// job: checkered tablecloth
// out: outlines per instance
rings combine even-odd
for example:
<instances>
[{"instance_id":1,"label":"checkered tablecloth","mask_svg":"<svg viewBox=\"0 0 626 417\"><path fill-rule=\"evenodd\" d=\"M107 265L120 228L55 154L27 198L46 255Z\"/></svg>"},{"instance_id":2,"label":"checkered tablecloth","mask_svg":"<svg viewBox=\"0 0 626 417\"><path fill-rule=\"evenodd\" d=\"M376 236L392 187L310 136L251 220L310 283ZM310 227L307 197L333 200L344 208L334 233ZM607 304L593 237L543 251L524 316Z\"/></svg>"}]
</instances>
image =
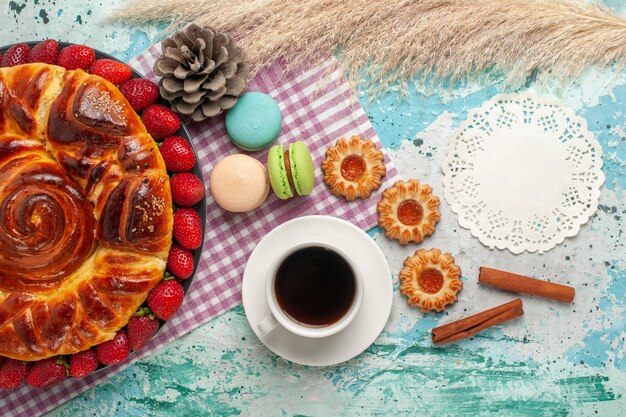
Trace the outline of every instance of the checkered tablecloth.
<instances>
[{"instance_id":1,"label":"checkered tablecloth","mask_svg":"<svg viewBox=\"0 0 626 417\"><path fill-rule=\"evenodd\" d=\"M386 156L387 175L383 186L371 198L350 203L332 195L322 181L321 163L326 149L342 136L360 135L381 145L366 115L336 66L336 61L330 59L320 66L285 72L280 64L260 73L251 81L248 90L268 93L278 102L283 116L283 125L277 143L286 144L296 140L305 141L311 151L316 168L316 185L311 196L281 201L271 193L264 204L252 212L239 214L224 212L207 192L207 221L202 259L179 313L165 324L154 338L143 350L132 354L129 360L117 366L110 366L81 380L69 379L49 389L37 390L26 386L14 391L0 392L0 410L4 417L34 417L46 412L112 376L130 365L240 303L243 271L249 255L261 238L281 223L303 215L324 214L343 218L366 230L376 225L376 207L380 191L398 179L397 172ZM207 186L212 167L226 155L241 152L230 141L226 133L223 116L187 128L198 153L199 159ZM155 45L131 61L130 65L156 83L157 77L152 70L153 63L160 54L160 45ZM250 154L265 164L267 151Z\"/></svg>"}]
</instances>

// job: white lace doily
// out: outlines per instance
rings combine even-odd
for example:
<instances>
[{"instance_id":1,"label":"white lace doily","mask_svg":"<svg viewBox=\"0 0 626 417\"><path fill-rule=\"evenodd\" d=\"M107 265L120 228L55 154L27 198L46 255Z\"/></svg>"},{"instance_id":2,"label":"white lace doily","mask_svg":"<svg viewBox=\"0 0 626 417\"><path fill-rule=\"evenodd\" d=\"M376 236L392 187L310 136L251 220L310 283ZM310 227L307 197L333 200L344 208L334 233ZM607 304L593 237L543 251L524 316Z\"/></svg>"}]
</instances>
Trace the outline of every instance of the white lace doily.
<instances>
[{"instance_id":1,"label":"white lace doily","mask_svg":"<svg viewBox=\"0 0 626 417\"><path fill-rule=\"evenodd\" d=\"M507 249L516 254L523 252L547 251L568 237L576 235L580 228L597 209L600 188L603 182L601 148L595 137L589 132L585 121L560 101L527 94L497 95L481 107L470 111L467 118L452 137L443 166L445 198L457 215L461 226L468 229L486 246Z\"/></svg>"}]
</instances>

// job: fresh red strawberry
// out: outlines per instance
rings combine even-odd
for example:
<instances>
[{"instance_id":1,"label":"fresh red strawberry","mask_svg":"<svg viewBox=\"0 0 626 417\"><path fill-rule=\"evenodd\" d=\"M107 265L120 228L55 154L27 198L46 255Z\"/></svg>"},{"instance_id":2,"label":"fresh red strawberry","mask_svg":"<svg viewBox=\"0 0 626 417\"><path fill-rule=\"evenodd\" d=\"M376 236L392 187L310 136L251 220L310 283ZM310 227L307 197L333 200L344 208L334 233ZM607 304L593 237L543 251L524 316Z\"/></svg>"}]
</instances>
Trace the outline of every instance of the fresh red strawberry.
<instances>
[{"instance_id":1,"label":"fresh red strawberry","mask_svg":"<svg viewBox=\"0 0 626 417\"><path fill-rule=\"evenodd\" d=\"M70 375L75 378L82 378L92 373L99 365L96 348L90 348L90 349L73 354L70 358L69 369Z\"/></svg>"},{"instance_id":2,"label":"fresh red strawberry","mask_svg":"<svg viewBox=\"0 0 626 417\"><path fill-rule=\"evenodd\" d=\"M106 365L110 365L119 363L125 360L130 355L130 349L127 334L123 331L118 331L113 339L102 343L96 346L97 352L97 357L100 362Z\"/></svg>"},{"instance_id":3,"label":"fresh red strawberry","mask_svg":"<svg viewBox=\"0 0 626 417\"><path fill-rule=\"evenodd\" d=\"M189 278L193 272L194 264L193 253L188 249L184 248L180 245L174 244L170 250L167 261L167 270L177 278L183 280Z\"/></svg>"},{"instance_id":4,"label":"fresh red strawberry","mask_svg":"<svg viewBox=\"0 0 626 417\"><path fill-rule=\"evenodd\" d=\"M128 101L131 106L136 112L140 112L157 101L160 95L158 86L150 80L137 78L132 78L120 84L119 89L120 91Z\"/></svg>"},{"instance_id":5,"label":"fresh red strawberry","mask_svg":"<svg viewBox=\"0 0 626 417\"><path fill-rule=\"evenodd\" d=\"M0 368L0 388L7 389L13 389L19 387L23 383L27 376L29 371L29 365L22 361L11 359L7 359Z\"/></svg>"},{"instance_id":6,"label":"fresh red strawberry","mask_svg":"<svg viewBox=\"0 0 626 417\"><path fill-rule=\"evenodd\" d=\"M28 62L32 63L39 62L39 63L56 64L59 51L59 46L57 41L52 39L48 39L41 42L34 46L30 53L29 57Z\"/></svg>"},{"instance_id":7,"label":"fresh red strawberry","mask_svg":"<svg viewBox=\"0 0 626 417\"><path fill-rule=\"evenodd\" d=\"M151 290L147 299L147 303L149 307L155 315L157 317L163 320L169 320L176 312L180 307L183 301L184 293L182 285L177 281L172 279L160 282L156 287Z\"/></svg>"},{"instance_id":8,"label":"fresh red strawberry","mask_svg":"<svg viewBox=\"0 0 626 417\"><path fill-rule=\"evenodd\" d=\"M193 208L180 208L173 214L173 234L176 240L184 247L188 249L198 249L202 242L202 228L200 216Z\"/></svg>"},{"instance_id":9,"label":"fresh red strawberry","mask_svg":"<svg viewBox=\"0 0 626 417\"><path fill-rule=\"evenodd\" d=\"M0 66L5 67L10 67L27 63L29 58L30 50L29 46L25 43L19 43L10 47L5 53L0 64Z\"/></svg>"},{"instance_id":10,"label":"fresh red strawberry","mask_svg":"<svg viewBox=\"0 0 626 417\"><path fill-rule=\"evenodd\" d=\"M156 332L159 326L159 322L152 313L149 308L143 308L138 311L129 321L127 325L127 329L130 348L134 351L139 350L144 347Z\"/></svg>"},{"instance_id":11,"label":"fresh red strawberry","mask_svg":"<svg viewBox=\"0 0 626 417\"><path fill-rule=\"evenodd\" d=\"M0 68L2 65L1 64L3 56L0 52Z\"/></svg>"},{"instance_id":12,"label":"fresh red strawberry","mask_svg":"<svg viewBox=\"0 0 626 417\"><path fill-rule=\"evenodd\" d=\"M142 117L145 126L149 133L157 140L170 136L176 133L180 127L180 119L173 111L163 105L153 104L144 110Z\"/></svg>"},{"instance_id":13,"label":"fresh red strawberry","mask_svg":"<svg viewBox=\"0 0 626 417\"><path fill-rule=\"evenodd\" d=\"M67 364L61 357L54 357L38 361L33 364L28 374L27 381L30 386L37 388L43 388L50 387L59 383L66 379L68 375Z\"/></svg>"},{"instance_id":14,"label":"fresh red strawberry","mask_svg":"<svg viewBox=\"0 0 626 417\"><path fill-rule=\"evenodd\" d=\"M91 66L95 59L95 53L93 49L84 45L75 44L63 48L58 55L57 64L69 70L82 69L86 70Z\"/></svg>"},{"instance_id":15,"label":"fresh red strawberry","mask_svg":"<svg viewBox=\"0 0 626 417\"><path fill-rule=\"evenodd\" d=\"M109 59L97 59L89 68L90 74L98 75L106 79L116 85L120 84L129 79L132 75L132 71L131 67L121 62Z\"/></svg>"},{"instance_id":16,"label":"fresh red strawberry","mask_svg":"<svg viewBox=\"0 0 626 417\"><path fill-rule=\"evenodd\" d=\"M184 138L180 136L172 136L165 139L160 149L160 151L164 160L167 170L173 172L182 172L189 171L196 165L196 159L191 144Z\"/></svg>"},{"instance_id":17,"label":"fresh red strawberry","mask_svg":"<svg viewBox=\"0 0 626 417\"><path fill-rule=\"evenodd\" d=\"M205 193L203 182L196 175L189 173L180 173L174 175L170 180L172 197L175 204L179 206L189 207L194 205L202 199Z\"/></svg>"}]
</instances>

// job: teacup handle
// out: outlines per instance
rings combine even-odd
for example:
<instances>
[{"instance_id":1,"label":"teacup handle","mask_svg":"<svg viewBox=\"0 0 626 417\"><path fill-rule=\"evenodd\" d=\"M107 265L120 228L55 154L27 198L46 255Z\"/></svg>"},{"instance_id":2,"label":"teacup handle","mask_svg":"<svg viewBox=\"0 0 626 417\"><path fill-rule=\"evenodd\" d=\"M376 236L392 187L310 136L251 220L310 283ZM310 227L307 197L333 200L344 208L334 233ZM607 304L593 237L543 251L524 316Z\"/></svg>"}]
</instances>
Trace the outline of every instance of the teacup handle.
<instances>
[{"instance_id":1,"label":"teacup handle","mask_svg":"<svg viewBox=\"0 0 626 417\"><path fill-rule=\"evenodd\" d=\"M270 314L263 319L257 326L257 327L259 331L262 335L266 335L268 334L276 328L279 324L275 317L270 313Z\"/></svg>"}]
</instances>

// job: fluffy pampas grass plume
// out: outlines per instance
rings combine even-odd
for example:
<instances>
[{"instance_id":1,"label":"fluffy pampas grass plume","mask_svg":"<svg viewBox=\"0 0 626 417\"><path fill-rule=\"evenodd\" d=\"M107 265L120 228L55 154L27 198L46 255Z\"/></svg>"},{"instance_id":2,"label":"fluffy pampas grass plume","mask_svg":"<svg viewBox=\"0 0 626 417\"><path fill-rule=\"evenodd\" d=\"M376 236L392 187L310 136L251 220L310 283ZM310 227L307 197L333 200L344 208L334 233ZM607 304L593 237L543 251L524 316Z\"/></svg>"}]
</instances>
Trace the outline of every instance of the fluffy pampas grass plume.
<instances>
[{"instance_id":1,"label":"fluffy pampas grass plume","mask_svg":"<svg viewBox=\"0 0 626 417\"><path fill-rule=\"evenodd\" d=\"M268 0L227 1L205 0L133 0L114 13L113 18L138 23L154 21L169 22L173 27L192 22L232 33L246 51L254 72L269 66L281 58L292 65L320 62L335 53L353 85L360 79L374 95L386 92L391 85L404 84L416 79L420 81L463 80L485 71L504 75L509 86L519 86L534 77L563 81L579 75L585 69L591 66L619 65L620 70L626 60L626 21L598 3L591 4L581 0L303 0L296 1Z\"/></svg>"}]
</instances>

